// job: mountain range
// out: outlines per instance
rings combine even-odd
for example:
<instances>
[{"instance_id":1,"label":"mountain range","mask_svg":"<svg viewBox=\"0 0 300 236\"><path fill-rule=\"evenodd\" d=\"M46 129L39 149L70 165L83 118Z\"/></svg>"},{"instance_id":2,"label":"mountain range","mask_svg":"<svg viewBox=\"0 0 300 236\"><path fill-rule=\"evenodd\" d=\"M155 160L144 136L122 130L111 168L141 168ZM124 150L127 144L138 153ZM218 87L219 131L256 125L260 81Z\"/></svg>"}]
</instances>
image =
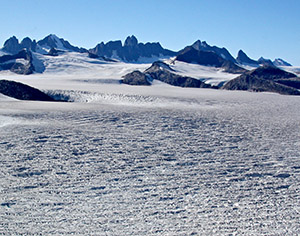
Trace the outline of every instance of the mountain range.
<instances>
[{"instance_id":1,"label":"mountain range","mask_svg":"<svg viewBox=\"0 0 300 236\"><path fill-rule=\"evenodd\" d=\"M106 57L107 58L116 59L127 62L136 62L141 61L144 59L156 59L166 57L173 57L182 54L184 51L194 49L195 51L206 52L213 52L225 61L230 61L236 64L248 64L257 66L261 64L266 64L278 66L291 66L291 64L279 58L275 59L273 62L268 59L261 58L257 60L250 59L241 49L238 53L237 58L234 58L227 49L223 47L211 46L205 41L198 40L191 45L177 52L163 48L159 42L145 43L138 42L137 38L133 35L127 37L123 44L121 40L111 41L106 43L102 42L96 45L94 48L88 49L81 47L74 46L66 40L58 37L54 34L50 34L43 39L38 41L30 39L29 37L24 38L21 42L14 36L6 40L1 50L3 54L16 54L23 49L26 49L30 51L46 55L52 49L70 52L90 53L90 56Z\"/></svg>"},{"instance_id":2,"label":"mountain range","mask_svg":"<svg viewBox=\"0 0 300 236\"><path fill-rule=\"evenodd\" d=\"M37 41L27 37L20 41L14 36L5 41L4 45L0 50L0 71L9 70L18 74L28 75L34 73L42 73L50 66L45 64L45 58L52 57L54 62L56 57L63 55L68 55L76 60L79 56L97 60L90 63L125 63L134 64L153 63L149 68L144 71L133 71L124 75L120 82L125 84L134 85L151 85L154 79L174 86L204 88L219 88L233 90L269 91L284 94L288 94L299 95L299 79L296 74L290 73L287 77L282 68L285 67L291 67L291 64L282 59L278 58L273 61L262 57L257 60L252 59L241 49L235 59L225 47L210 46L207 42L199 40L177 52L164 48L157 42L151 42L143 43L139 42L135 36L128 36L123 44L121 40L98 43L94 48L88 49L81 47L74 46L66 40L51 34L41 40ZM200 69L206 68L216 74L222 72L225 76L230 75L233 79L224 79L215 84L209 84L210 77L189 76L188 69L184 73L180 73L174 64L183 63L187 65L200 65ZM64 64L59 64L62 69Z\"/></svg>"}]
</instances>

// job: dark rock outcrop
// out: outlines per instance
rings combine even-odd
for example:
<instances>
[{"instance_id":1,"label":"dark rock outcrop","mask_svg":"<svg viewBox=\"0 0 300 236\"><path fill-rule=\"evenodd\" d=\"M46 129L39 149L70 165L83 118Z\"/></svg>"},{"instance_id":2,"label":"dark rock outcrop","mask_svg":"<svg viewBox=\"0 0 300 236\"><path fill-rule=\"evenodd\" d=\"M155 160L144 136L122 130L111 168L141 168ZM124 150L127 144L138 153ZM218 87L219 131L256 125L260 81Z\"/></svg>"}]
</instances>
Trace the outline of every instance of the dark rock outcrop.
<instances>
[{"instance_id":1,"label":"dark rock outcrop","mask_svg":"<svg viewBox=\"0 0 300 236\"><path fill-rule=\"evenodd\" d=\"M291 87L298 89L300 89L300 78L298 77L294 78L280 79L275 79L274 81L281 84Z\"/></svg>"},{"instance_id":2,"label":"dark rock outcrop","mask_svg":"<svg viewBox=\"0 0 300 236\"><path fill-rule=\"evenodd\" d=\"M193 47L189 46L190 47L187 47L183 50L177 55L176 60L188 63L196 63L200 65L209 66L213 66L219 68L224 68L224 71L230 73L237 73L237 74L245 72L246 70L238 66L230 60L226 60L214 52L212 51L208 51L198 50Z\"/></svg>"},{"instance_id":3,"label":"dark rock outcrop","mask_svg":"<svg viewBox=\"0 0 300 236\"><path fill-rule=\"evenodd\" d=\"M31 52L24 49L14 55L5 55L1 57L0 58L0 70L10 70L15 73L20 74L28 75L33 73L35 69L32 61L33 61ZM23 64L15 61L18 59L23 59L27 61L26 64Z\"/></svg>"},{"instance_id":4,"label":"dark rock outcrop","mask_svg":"<svg viewBox=\"0 0 300 236\"><path fill-rule=\"evenodd\" d=\"M0 93L1 93L7 96L22 100L26 100L45 101L54 101L53 99L44 93L37 89L24 84L12 81L4 80L0 80Z\"/></svg>"},{"instance_id":5,"label":"dark rock outcrop","mask_svg":"<svg viewBox=\"0 0 300 236\"><path fill-rule=\"evenodd\" d=\"M273 66L265 65L267 66L262 66L257 68L257 69L247 72L248 73L253 76L267 80L286 79L297 77L295 74L282 70L274 66Z\"/></svg>"},{"instance_id":6,"label":"dark rock outcrop","mask_svg":"<svg viewBox=\"0 0 300 236\"><path fill-rule=\"evenodd\" d=\"M64 51L56 49L57 48L51 48L47 54L45 55L50 56L58 56L59 54L63 54L64 52Z\"/></svg>"},{"instance_id":7,"label":"dark rock outcrop","mask_svg":"<svg viewBox=\"0 0 300 236\"><path fill-rule=\"evenodd\" d=\"M3 48L3 50L9 53L13 54L17 54L21 49L21 47L18 40L14 35L13 37L12 37L5 41Z\"/></svg>"},{"instance_id":8,"label":"dark rock outcrop","mask_svg":"<svg viewBox=\"0 0 300 236\"><path fill-rule=\"evenodd\" d=\"M153 80L155 79L174 86L184 87L203 88L207 88L212 87L208 84L205 84L205 83L197 79L185 76L182 76L178 74L176 74L174 70L168 65L163 62L159 61L153 63L151 67L144 71L143 75L144 74L148 80Z\"/></svg>"},{"instance_id":9,"label":"dark rock outcrop","mask_svg":"<svg viewBox=\"0 0 300 236\"><path fill-rule=\"evenodd\" d=\"M109 58L108 58L104 56L99 56L93 53L89 52L88 53L88 57L93 59L97 59L109 62L118 62L116 60Z\"/></svg>"},{"instance_id":10,"label":"dark rock outcrop","mask_svg":"<svg viewBox=\"0 0 300 236\"><path fill-rule=\"evenodd\" d=\"M292 82L286 82L291 80L290 78L296 77L294 74L284 71L276 67L270 66L263 66L251 71L249 71L244 73L238 77L234 79L229 81L222 86L221 89L232 90L243 90L261 92L273 92L286 95L300 95L300 91L297 88ZM285 83L282 81L286 81Z\"/></svg>"},{"instance_id":11,"label":"dark rock outcrop","mask_svg":"<svg viewBox=\"0 0 300 236\"><path fill-rule=\"evenodd\" d=\"M130 85L141 85L148 86L152 84L149 81L149 77L145 74L139 71L134 71L130 73L125 75L121 81L122 83Z\"/></svg>"},{"instance_id":12,"label":"dark rock outcrop","mask_svg":"<svg viewBox=\"0 0 300 236\"><path fill-rule=\"evenodd\" d=\"M241 50L239 50L238 55L236 59L236 61L240 64L244 64L256 66L259 66L259 63L256 61L250 58L246 55L246 53Z\"/></svg>"},{"instance_id":13,"label":"dark rock outcrop","mask_svg":"<svg viewBox=\"0 0 300 236\"><path fill-rule=\"evenodd\" d=\"M215 52L211 51L196 50L195 48L188 46L190 47L187 47L177 55L176 60L188 63L195 63L206 66L210 66L221 67L225 60L216 54Z\"/></svg>"},{"instance_id":14,"label":"dark rock outcrop","mask_svg":"<svg viewBox=\"0 0 300 236\"><path fill-rule=\"evenodd\" d=\"M225 61L222 65L221 67L224 69L224 72L235 74L240 74L246 72L247 70L241 67L240 67L234 63L230 61Z\"/></svg>"},{"instance_id":15,"label":"dark rock outcrop","mask_svg":"<svg viewBox=\"0 0 300 236\"><path fill-rule=\"evenodd\" d=\"M89 50L89 52L97 55L106 57L119 59L125 61L132 62L136 62L140 58L150 58L154 56L158 57L163 56L175 56L176 54L175 52L165 49L158 43L139 43L135 36L127 37L123 46L121 40L115 41L111 41L106 44L102 42L94 48Z\"/></svg>"},{"instance_id":16,"label":"dark rock outcrop","mask_svg":"<svg viewBox=\"0 0 300 236\"><path fill-rule=\"evenodd\" d=\"M20 47L23 49L28 49L26 50L31 51L35 52L36 50L36 48L37 44L35 40L32 41L29 37L24 38L21 42L20 45Z\"/></svg>"}]
</instances>

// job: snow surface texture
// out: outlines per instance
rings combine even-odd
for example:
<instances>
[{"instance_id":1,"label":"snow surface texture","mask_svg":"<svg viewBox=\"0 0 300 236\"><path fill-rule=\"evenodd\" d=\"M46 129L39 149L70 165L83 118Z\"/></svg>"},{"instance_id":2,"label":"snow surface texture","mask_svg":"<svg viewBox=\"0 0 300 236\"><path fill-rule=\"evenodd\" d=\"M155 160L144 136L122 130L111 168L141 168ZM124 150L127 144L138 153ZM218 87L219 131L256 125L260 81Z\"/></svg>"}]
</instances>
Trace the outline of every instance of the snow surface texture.
<instances>
[{"instance_id":1,"label":"snow surface texture","mask_svg":"<svg viewBox=\"0 0 300 236\"><path fill-rule=\"evenodd\" d=\"M57 58L70 66L63 67L51 57L40 58L46 66L45 73L26 76L16 75L10 72L1 72L1 77L22 82L75 102L71 103L19 101L0 95L0 234L9 235L195 235L295 235L300 234L300 153L300 101L298 97L274 94L173 87L156 81L151 87L137 87L117 83L123 75L136 69L144 70L150 65L101 62L83 57L69 57L62 55Z\"/></svg>"},{"instance_id":2,"label":"snow surface texture","mask_svg":"<svg viewBox=\"0 0 300 236\"><path fill-rule=\"evenodd\" d=\"M17 235L26 234L59 235L222 235L294 235L299 234L300 222L299 208L300 204L299 186L300 176L300 126L299 99L295 97L266 94L190 89L188 94L180 88L164 88L164 96L144 95L135 100L126 101L130 106L97 103L57 103L23 102L1 98L0 109L0 177L0 233ZM151 99L152 106L143 106ZM167 95L176 92L177 98Z\"/></svg>"}]
</instances>

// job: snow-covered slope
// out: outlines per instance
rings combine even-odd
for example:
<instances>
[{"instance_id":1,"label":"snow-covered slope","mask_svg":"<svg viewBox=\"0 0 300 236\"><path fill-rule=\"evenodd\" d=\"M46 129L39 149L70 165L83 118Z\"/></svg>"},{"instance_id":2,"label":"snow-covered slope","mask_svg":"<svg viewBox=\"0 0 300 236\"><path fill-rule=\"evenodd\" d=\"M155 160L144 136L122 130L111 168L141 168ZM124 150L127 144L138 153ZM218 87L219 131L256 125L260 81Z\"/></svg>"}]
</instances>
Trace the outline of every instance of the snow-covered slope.
<instances>
[{"instance_id":1,"label":"snow-covered slope","mask_svg":"<svg viewBox=\"0 0 300 236\"><path fill-rule=\"evenodd\" d=\"M237 74L232 74L224 72L222 68L218 68L210 66L204 66L196 64L191 63L187 63L179 61L166 60L165 63L170 63L170 67L177 73L183 76L187 76L199 79L200 80L204 81L209 84L214 85L218 85L218 84L232 79L238 76Z\"/></svg>"}]
</instances>

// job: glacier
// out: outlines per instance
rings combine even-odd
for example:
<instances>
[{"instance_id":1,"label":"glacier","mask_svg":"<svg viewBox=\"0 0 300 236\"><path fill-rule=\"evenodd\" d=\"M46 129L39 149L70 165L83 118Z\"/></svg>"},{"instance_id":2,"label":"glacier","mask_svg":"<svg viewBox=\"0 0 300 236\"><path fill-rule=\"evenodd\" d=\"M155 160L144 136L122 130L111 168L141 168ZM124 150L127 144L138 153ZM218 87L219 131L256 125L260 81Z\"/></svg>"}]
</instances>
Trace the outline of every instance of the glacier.
<instances>
[{"instance_id":1,"label":"glacier","mask_svg":"<svg viewBox=\"0 0 300 236\"><path fill-rule=\"evenodd\" d=\"M54 58L36 55L36 61L41 60L45 66L43 74L37 73L25 76L6 71L0 72L1 78L21 82L35 87L53 96L57 96L71 102L51 102L19 101L0 94L0 234L9 235L204 235L299 235L300 221L300 153L300 121L299 98L295 96L284 96L277 94L174 87L156 80L150 87L129 86L118 82L127 72L146 69L151 65L140 63L107 62L88 58L83 54L69 52ZM170 66L180 73L193 75L216 82L231 79L231 75L217 69L184 63L176 63Z\"/></svg>"}]
</instances>

